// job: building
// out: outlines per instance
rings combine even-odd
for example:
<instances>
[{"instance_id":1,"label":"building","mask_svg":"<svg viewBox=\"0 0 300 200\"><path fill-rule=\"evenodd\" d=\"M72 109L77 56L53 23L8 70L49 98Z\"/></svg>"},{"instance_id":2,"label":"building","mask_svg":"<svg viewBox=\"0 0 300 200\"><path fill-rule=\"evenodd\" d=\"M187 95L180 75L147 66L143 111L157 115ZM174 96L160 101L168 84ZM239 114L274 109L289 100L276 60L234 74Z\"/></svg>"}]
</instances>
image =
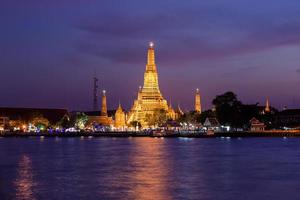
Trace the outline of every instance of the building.
<instances>
[{"instance_id":1,"label":"building","mask_svg":"<svg viewBox=\"0 0 300 200\"><path fill-rule=\"evenodd\" d=\"M270 103L269 98L266 98L265 105L259 106L257 106L259 110L259 114L262 115L266 115L275 114L279 111L278 110L271 106Z\"/></svg>"},{"instance_id":2,"label":"building","mask_svg":"<svg viewBox=\"0 0 300 200\"><path fill-rule=\"evenodd\" d=\"M120 102L117 111L116 109L115 116L115 126L117 129L121 129L125 128L126 124L126 117L125 113L122 108Z\"/></svg>"},{"instance_id":3,"label":"building","mask_svg":"<svg viewBox=\"0 0 300 200\"><path fill-rule=\"evenodd\" d=\"M0 117L0 132L4 131L9 130L10 126L9 128L9 118L7 117Z\"/></svg>"},{"instance_id":4,"label":"building","mask_svg":"<svg viewBox=\"0 0 300 200\"><path fill-rule=\"evenodd\" d=\"M116 110L109 110L108 112L107 105L107 101L106 92L104 89L102 92L102 98L101 111L74 111L73 113L79 112L83 112L84 114L88 116L88 120L87 125L88 127L98 125L106 126L110 126L114 125L113 117L115 114Z\"/></svg>"},{"instance_id":5,"label":"building","mask_svg":"<svg viewBox=\"0 0 300 200\"><path fill-rule=\"evenodd\" d=\"M265 129L265 125L264 123L259 121L259 120L254 117L250 120L250 131L257 132L266 130Z\"/></svg>"},{"instance_id":6,"label":"building","mask_svg":"<svg viewBox=\"0 0 300 200\"><path fill-rule=\"evenodd\" d=\"M146 115L154 115L157 110L164 110L167 114L170 113L169 116L173 116L172 112L173 108L168 106L167 102L162 95L159 88L158 79L157 66L156 68L155 57L154 46L151 41L148 50L146 69L144 75L144 83L143 87L140 87L138 93L137 98L134 102L132 108L128 114L127 125L135 121L140 122L143 127L147 127L148 125Z\"/></svg>"},{"instance_id":7,"label":"building","mask_svg":"<svg viewBox=\"0 0 300 200\"><path fill-rule=\"evenodd\" d=\"M75 115L77 113L84 113L88 118L88 122L87 120L86 126L89 127L96 125L104 125L101 122L101 111L73 111L72 110L71 115ZM107 114L108 119L111 119L111 124L113 124L114 117L116 110L109 110L108 109Z\"/></svg>"},{"instance_id":8,"label":"building","mask_svg":"<svg viewBox=\"0 0 300 200\"><path fill-rule=\"evenodd\" d=\"M213 117L210 117L206 118L206 119L203 125L205 127L208 129L213 130L219 130L220 128L220 124L218 120L216 119L218 118Z\"/></svg>"},{"instance_id":9,"label":"building","mask_svg":"<svg viewBox=\"0 0 300 200\"><path fill-rule=\"evenodd\" d=\"M197 113L201 113L201 101L199 89L197 87L195 97L195 110Z\"/></svg>"},{"instance_id":10,"label":"building","mask_svg":"<svg viewBox=\"0 0 300 200\"><path fill-rule=\"evenodd\" d=\"M113 122L112 117L109 117L107 111L107 103L106 92L104 89L102 92L102 99L101 114L99 120L99 124L107 126L113 125Z\"/></svg>"},{"instance_id":11,"label":"building","mask_svg":"<svg viewBox=\"0 0 300 200\"><path fill-rule=\"evenodd\" d=\"M86 124L87 127L90 127L94 125L98 125L100 122L100 118L101 112L99 111L74 111L70 113L73 115L74 115L79 112L80 113L84 113L88 118L88 120Z\"/></svg>"},{"instance_id":12,"label":"building","mask_svg":"<svg viewBox=\"0 0 300 200\"><path fill-rule=\"evenodd\" d=\"M174 119L172 120L178 119L178 115L173 108L171 103L171 99L170 101L167 114L167 118L170 119Z\"/></svg>"}]
</instances>

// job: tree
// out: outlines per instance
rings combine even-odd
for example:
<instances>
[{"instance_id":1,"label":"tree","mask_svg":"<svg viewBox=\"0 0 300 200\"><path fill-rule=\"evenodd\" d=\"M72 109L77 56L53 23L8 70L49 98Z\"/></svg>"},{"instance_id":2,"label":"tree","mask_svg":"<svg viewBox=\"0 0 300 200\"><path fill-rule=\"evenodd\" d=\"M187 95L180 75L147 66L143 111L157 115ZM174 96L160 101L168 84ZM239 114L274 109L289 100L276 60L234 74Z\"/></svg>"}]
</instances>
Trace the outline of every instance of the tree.
<instances>
[{"instance_id":1,"label":"tree","mask_svg":"<svg viewBox=\"0 0 300 200\"><path fill-rule=\"evenodd\" d=\"M58 126L66 129L67 128L71 127L72 126L71 121L68 115L64 115L57 124Z\"/></svg>"},{"instance_id":2,"label":"tree","mask_svg":"<svg viewBox=\"0 0 300 200\"><path fill-rule=\"evenodd\" d=\"M197 123L201 123L201 114L195 111L191 111L187 113L184 113L184 115L180 116L180 118L176 121L180 122L184 122L193 124Z\"/></svg>"},{"instance_id":3,"label":"tree","mask_svg":"<svg viewBox=\"0 0 300 200\"><path fill-rule=\"evenodd\" d=\"M167 120L167 112L165 110L161 109L156 109L152 114L148 113L145 117L146 117L146 121L149 126L162 126Z\"/></svg>"},{"instance_id":4,"label":"tree","mask_svg":"<svg viewBox=\"0 0 300 200\"><path fill-rule=\"evenodd\" d=\"M216 98L212 102L216 109L216 115L220 123L225 125L229 125L235 127L242 127L243 125L242 115L241 111L242 103L238 100L236 95L232 92L227 92L223 94L216 96Z\"/></svg>"},{"instance_id":5,"label":"tree","mask_svg":"<svg viewBox=\"0 0 300 200\"><path fill-rule=\"evenodd\" d=\"M88 121L88 116L81 112L77 112L75 116L76 116L75 119L75 127L80 129L84 129L85 126Z\"/></svg>"},{"instance_id":6,"label":"tree","mask_svg":"<svg viewBox=\"0 0 300 200\"><path fill-rule=\"evenodd\" d=\"M31 124L32 124L36 127L41 130L46 129L50 124L49 120L45 118L44 118L42 114L37 114L30 120Z\"/></svg>"},{"instance_id":7,"label":"tree","mask_svg":"<svg viewBox=\"0 0 300 200\"><path fill-rule=\"evenodd\" d=\"M254 104L242 104L241 106L242 120L245 122L249 122L249 120L250 120L254 117L259 120L261 120L260 111L260 106L259 108L258 103Z\"/></svg>"},{"instance_id":8,"label":"tree","mask_svg":"<svg viewBox=\"0 0 300 200\"><path fill-rule=\"evenodd\" d=\"M9 125L11 129L16 128L22 128L22 126L27 124L27 122L19 118L20 119L10 120L9 121Z\"/></svg>"},{"instance_id":9,"label":"tree","mask_svg":"<svg viewBox=\"0 0 300 200\"><path fill-rule=\"evenodd\" d=\"M204 123L206 119L207 118L212 117L216 117L215 113L211 110L205 110L207 111L203 111L200 115L199 118L199 122L203 124L204 124Z\"/></svg>"}]
</instances>

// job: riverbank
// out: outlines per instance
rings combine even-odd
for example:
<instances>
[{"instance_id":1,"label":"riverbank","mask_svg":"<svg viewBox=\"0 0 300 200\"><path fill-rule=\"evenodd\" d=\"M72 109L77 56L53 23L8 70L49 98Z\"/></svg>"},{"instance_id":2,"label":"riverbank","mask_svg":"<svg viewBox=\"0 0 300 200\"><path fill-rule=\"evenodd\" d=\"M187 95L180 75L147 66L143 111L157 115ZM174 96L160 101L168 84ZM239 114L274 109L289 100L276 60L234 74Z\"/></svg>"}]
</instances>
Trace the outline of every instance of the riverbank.
<instances>
[{"instance_id":1,"label":"riverbank","mask_svg":"<svg viewBox=\"0 0 300 200\"><path fill-rule=\"evenodd\" d=\"M39 136L46 137L157 137L148 132L80 132L58 133L42 132L38 133L32 132L27 133L21 132L6 132L1 134L0 135L2 137L41 137ZM202 138L226 137L300 137L300 131L298 130L296 131L274 131L252 132L248 131L238 132L217 132L212 135L207 135L206 133L200 132L196 133L196 132L191 133L181 132L160 136L161 137L179 137Z\"/></svg>"}]
</instances>

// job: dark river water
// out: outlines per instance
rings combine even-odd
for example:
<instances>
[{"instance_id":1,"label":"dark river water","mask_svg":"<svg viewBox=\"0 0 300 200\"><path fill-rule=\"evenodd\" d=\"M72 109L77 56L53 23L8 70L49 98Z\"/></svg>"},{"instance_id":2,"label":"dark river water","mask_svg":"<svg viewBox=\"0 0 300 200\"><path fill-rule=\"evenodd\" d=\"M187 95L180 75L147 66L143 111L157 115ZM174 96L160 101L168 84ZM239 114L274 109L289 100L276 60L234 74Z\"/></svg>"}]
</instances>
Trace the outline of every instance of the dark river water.
<instances>
[{"instance_id":1,"label":"dark river water","mask_svg":"<svg viewBox=\"0 0 300 200\"><path fill-rule=\"evenodd\" d=\"M165 199L206 199L213 200L224 199L253 200L262 199L266 200L279 199L289 200L294 199L300 199L300 138L243 138L235 139L223 138L205 139L167 138L163 139L153 138L49 138L32 137L34 138L0 138L0 199L72 199Z\"/></svg>"}]
</instances>

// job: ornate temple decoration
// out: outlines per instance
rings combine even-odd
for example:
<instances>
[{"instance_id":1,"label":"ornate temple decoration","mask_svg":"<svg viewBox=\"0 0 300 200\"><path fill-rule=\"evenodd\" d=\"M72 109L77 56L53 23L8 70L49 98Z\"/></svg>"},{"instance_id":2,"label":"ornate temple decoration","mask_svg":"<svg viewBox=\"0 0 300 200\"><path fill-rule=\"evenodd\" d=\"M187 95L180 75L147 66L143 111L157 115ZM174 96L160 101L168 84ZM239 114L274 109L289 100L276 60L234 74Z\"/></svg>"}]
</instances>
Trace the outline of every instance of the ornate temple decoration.
<instances>
[{"instance_id":1,"label":"ornate temple decoration","mask_svg":"<svg viewBox=\"0 0 300 200\"><path fill-rule=\"evenodd\" d=\"M195 97L195 110L197 113L201 113L201 101L199 89L197 87Z\"/></svg>"},{"instance_id":2,"label":"ornate temple decoration","mask_svg":"<svg viewBox=\"0 0 300 200\"><path fill-rule=\"evenodd\" d=\"M161 110L165 111L170 118L174 119L174 111L172 107L168 106L167 102L163 97L160 91L158 81L158 75L155 60L154 43L150 42L148 50L146 69L144 75L144 83L143 87L140 87L138 93L137 98L134 102L132 107L128 115L127 123L129 124L134 121L140 122L144 127L148 126L146 116L155 114L156 110Z\"/></svg>"},{"instance_id":3,"label":"ornate temple decoration","mask_svg":"<svg viewBox=\"0 0 300 200\"><path fill-rule=\"evenodd\" d=\"M270 107L269 98L266 99L265 111L264 109L265 113L269 113L271 111Z\"/></svg>"},{"instance_id":4,"label":"ornate temple decoration","mask_svg":"<svg viewBox=\"0 0 300 200\"><path fill-rule=\"evenodd\" d=\"M115 118L115 127L119 129L125 128L126 124L125 113L122 108L120 102L117 111L116 109Z\"/></svg>"},{"instance_id":5,"label":"ornate temple decoration","mask_svg":"<svg viewBox=\"0 0 300 200\"><path fill-rule=\"evenodd\" d=\"M108 126L113 124L113 121L111 117L108 117L107 110L106 92L107 91L103 90L102 95L102 99L101 114L99 118L99 123L103 125Z\"/></svg>"}]
</instances>

